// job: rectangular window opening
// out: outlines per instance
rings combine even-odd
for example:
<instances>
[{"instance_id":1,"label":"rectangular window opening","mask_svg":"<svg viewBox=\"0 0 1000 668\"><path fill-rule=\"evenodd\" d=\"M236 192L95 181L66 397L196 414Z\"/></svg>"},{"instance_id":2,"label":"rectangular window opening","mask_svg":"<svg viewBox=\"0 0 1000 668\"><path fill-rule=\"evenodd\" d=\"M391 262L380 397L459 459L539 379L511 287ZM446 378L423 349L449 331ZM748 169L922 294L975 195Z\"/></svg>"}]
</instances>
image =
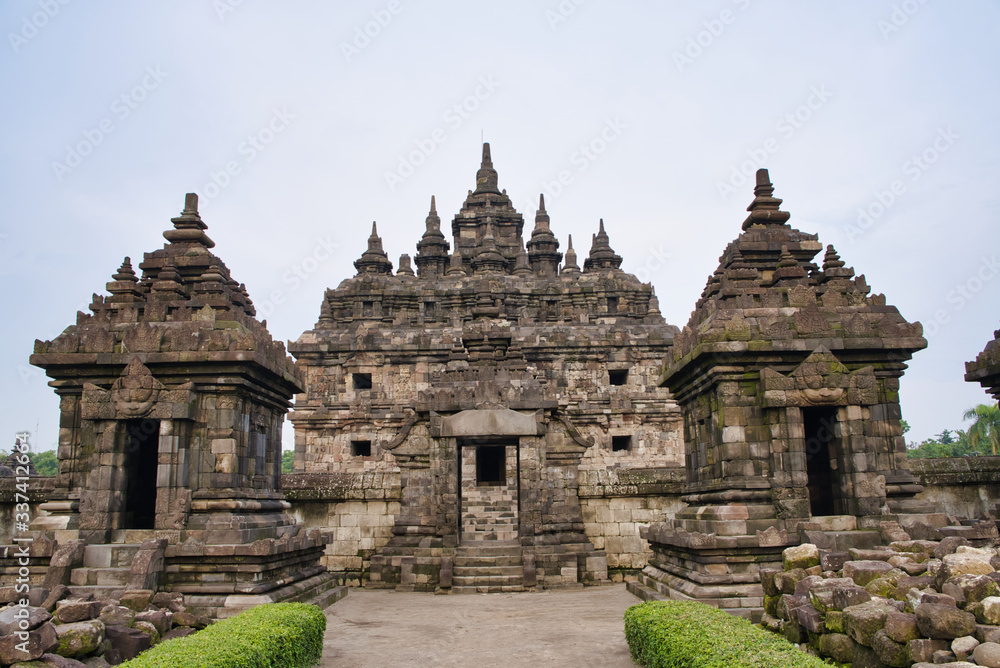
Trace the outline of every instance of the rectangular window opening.
<instances>
[{"instance_id":1,"label":"rectangular window opening","mask_svg":"<svg viewBox=\"0 0 1000 668\"><path fill-rule=\"evenodd\" d=\"M624 386L627 382L629 370L609 370L609 381L611 386Z\"/></svg>"},{"instance_id":2,"label":"rectangular window opening","mask_svg":"<svg viewBox=\"0 0 1000 668\"><path fill-rule=\"evenodd\" d=\"M632 437L628 435L622 436L612 436L612 451L629 451L631 448Z\"/></svg>"},{"instance_id":3,"label":"rectangular window opening","mask_svg":"<svg viewBox=\"0 0 1000 668\"><path fill-rule=\"evenodd\" d=\"M619 299L616 297L607 297L607 312L610 314L617 313L618 311Z\"/></svg>"},{"instance_id":4,"label":"rectangular window opening","mask_svg":"<svg viewBox=\"0 0 1000 668\"><path fill-rule=\"evenodd\" d=\"M372 373L353 373L352 377L354 389L359 390L368 390L372 389Z\"/></svg>"},{"instance_id":5,"label":"rectangular window opening","mask_svg":"<svg viewBox=\"0 0 1000 668\"><path fill-rule=\"evenodd\" d=\"M351 455L358 457L367 457L371 456L371 440L355 440L351 442Z\"/></svg>"},{"instance_id":6,"label":"rectangular window opening","mask_svg":"<svg viewBox=\"0 0 1000 668\"><path fill-rule=\"evenodd\" d=\"M497 486L506 484L506 446L476 446L476 466L477 486Z\"/></svg>"}]
</instances>

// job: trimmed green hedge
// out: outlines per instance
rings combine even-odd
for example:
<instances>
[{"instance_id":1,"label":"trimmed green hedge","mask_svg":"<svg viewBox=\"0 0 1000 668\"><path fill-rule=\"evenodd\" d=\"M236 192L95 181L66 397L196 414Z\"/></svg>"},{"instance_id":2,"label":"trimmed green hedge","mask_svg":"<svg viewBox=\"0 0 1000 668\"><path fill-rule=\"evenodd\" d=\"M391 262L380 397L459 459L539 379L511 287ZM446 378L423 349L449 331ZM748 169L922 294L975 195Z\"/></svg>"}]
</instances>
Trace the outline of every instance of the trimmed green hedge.
<instances>
[{"instance_id":1,"label":"trimmed green hedge","mask_svg":"<svg viewBox=\"0 0 1000 668\"><path fill-rule=\"evenodd\" d=\"M829 664L798 649L783 638L755 626L751 622L705 604L693 601L652 601L630 607L625 614L625 634L633 659L649 668L829 668Z\"/></svg>"},{"instance_id":2,"label":"trimmed green hedge","mask_svg":"<svg viewBox=\"0 0 1000 668\"><path fill-rule=\"evenodd\" d=\"M258 606L233 617L216 622L205 629L187 637L168 640L154 647L135 658L119 665L125 668L305 668L318 662L322 653L326 619L323 613L317 606L299 603L277 603Z\"/></svg>"}]
</instances>

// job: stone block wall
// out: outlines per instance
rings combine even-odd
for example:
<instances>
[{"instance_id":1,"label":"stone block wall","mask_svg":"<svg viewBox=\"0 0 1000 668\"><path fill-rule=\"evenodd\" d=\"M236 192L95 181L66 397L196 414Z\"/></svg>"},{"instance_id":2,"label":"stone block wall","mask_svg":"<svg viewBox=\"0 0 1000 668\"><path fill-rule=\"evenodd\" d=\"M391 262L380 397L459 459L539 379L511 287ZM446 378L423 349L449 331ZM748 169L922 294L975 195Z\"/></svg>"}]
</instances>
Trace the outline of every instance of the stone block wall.
<instances>
[{"instance_id":1,"label":"stone block wall","mask_svg":"<svg viewBox=\"0 0 1000 668\"><path fill-rule=\"evenodd\" d=\"M620 582L629 571L639 571L647 564L652 554L648 544L639 534L639 527L671 517L681 508L685 506L678 497L644 496L640 497L612 497L580 498L586 534L597 549L606 551L609 575L613 581Z\"/></svg>"},{"instance_id":2,"label":"stone block wall","mask_svg":"<svg viewBox=\"0 0 1000 668\"><path fill-rule=\"evenodd\" d=\"M333 573L339 584L362 585L363 574L368 571L372 554L385 545L392 536L392 528L400 509L400 487L399 474L318 474L295 473L282 475L282 484L286 499L292 502L292 514L300 525L310 528L332 529L334 539L327 547L321 563Z\"/></svg>"},{"instance_id":3,"label":"stone block wall","mask_svg":"<svg viewBox=\"0 0 1000 668\"><path fill-rule=\"evenodd\" d=\"M942 513L960 518L975 519L997 516L997 506L1000 499L1000 456L982 457L932 458L916 458L908 460L911 472L920 479L924 487L918 498L933 503Z\"/></svg>"}]
</instances>

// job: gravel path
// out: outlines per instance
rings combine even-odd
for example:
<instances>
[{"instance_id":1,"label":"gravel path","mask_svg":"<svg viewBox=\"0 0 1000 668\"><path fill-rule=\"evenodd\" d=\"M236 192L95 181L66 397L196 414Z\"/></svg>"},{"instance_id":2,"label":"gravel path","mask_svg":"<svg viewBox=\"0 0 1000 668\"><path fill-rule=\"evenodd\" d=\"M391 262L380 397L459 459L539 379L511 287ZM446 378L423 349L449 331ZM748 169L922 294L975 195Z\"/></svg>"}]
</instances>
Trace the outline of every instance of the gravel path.
<instances>
[{"instance_id":1,"label":"gravel path","mask_svg":"<svg viewBox=\"0 0 1000 668\"><path fill-rule=\"evenodd\" d=\"M326 610L328 623L321 667L351 668L413 666L538 667L572 667L633 668L623 633L623 614L628 607L641 602L626 591L623 584L579 590L511 594L441 595L374 590L352 589L348 596Z\"/></svg>"}]
</instances>

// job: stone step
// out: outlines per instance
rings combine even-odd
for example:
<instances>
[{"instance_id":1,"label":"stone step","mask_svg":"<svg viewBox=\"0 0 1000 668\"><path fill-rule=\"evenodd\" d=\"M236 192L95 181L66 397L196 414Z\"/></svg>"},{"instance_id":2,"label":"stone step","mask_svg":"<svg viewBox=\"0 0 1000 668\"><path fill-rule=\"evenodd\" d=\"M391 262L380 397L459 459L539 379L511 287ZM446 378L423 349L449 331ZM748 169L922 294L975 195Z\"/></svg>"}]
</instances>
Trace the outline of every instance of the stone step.
<instances>
[{"instance_id":1,"label":"stone step","mask_svg":"<svg viewBox=\"0 0 1000 668\"><path fill-rule=\"evenodd\" d=\"M474 545L464 544L460 545L456 551L456 558L465 557L495 557L508 556L515 557L519 559L522 553L521 545L515 541L501 543L500 541L483 541L479 544Z\"/></svg>"},{"instance_id":2,"label":"stone step","mask_svg":"<svg viewBox=\"0 0 1000 668\"><path fill-rule=\"evenodd\" d=\"M478 565L472 566L461 566L455 564L453 570L453 577L461 577L510 576L523 577L523 565L519 564L483 566Z\"/></svg>"},{"instance_id":3,"label":"stone step","mask_svg":"<svg viewBox=\"0 0 1000 668\"><path fill-rule=\"evenodd\" d=\"M523 575L478 575L471 576L454 574L453 579L453 587L460 587L464 586L469 587L495 586L499 587L504 586L523 586Z\"/></svg>"},{"instance_id":4,"label":"stone step","mask_svg":"<svg viewBox=\"0 0 1000 668\"><path fill-rule=\"evenodd\" d=\"M85 546L83 563L84 567L92 568L130 567L133 560L140 547L140 544L113 544L98 544Z\"/></svg>"},{"instance_id":5,"label":"stone step","mask_svg":"<svg viewBox=\"0 0 1000 668\"><path fill-rule=\"evenodd\" d=\"M668 600L668 597L637 581L628 581L626 584L626 589L638 598L644 601L663 600Z\"/></svg>"},{"instance_id":6,"label":"stone step","mask_svg":"<svg viewBox=\"0 0 1000 668\"><path fill-rule=\"evenodd\" d=\"M70 579L70 584L81 586L107 586L124 588L127 584L130 574L130 568L125 567L109 568L92 568L82 567L71 570Z\"/></svg>"},{"instance_id":7,"label":"stone step","mask_svg":"<svg viewBox=\"0 0 1000 668\"><path fill-rule=\"evenodd\" d=\"M156 538L156 530L150 529L121 529L112 531L111 543L118 544L139 544L146 540L150 540Z\"/></svg>"},{"instance_id":8,"label":"stone step","mask_svg":"<svg viewBox=\"0 0 1000 668\"><path fill-rule=\"evenodd\" d=\"M515 566L519 566L523 563L520 555L479 556L464 556L456 555L454 559L454 564L455 568L480 567L488 568L492 567Z\"/></svg>"},{"instance_id":9,"label":"stone step","mask_svg":"<svg viewBox=\"0 0 1000 668\"><path fill-rule=\"evenodd\" d=\"M799 532L801 542L814 544L821 549L844 552L852 548L861 549L872 549L883 542L880 532L871 530L853 531L841 531L803 530Z\"/></svg>"},{"instance_id":10,"label":"stone step","mask_svg":"<svg viewBox=\"0 0 1000 668\"><path fill-rule=\"evenodd\" d=\"M83 586L71 585L68 588L71 596L85 597L92 594L94 600L104 600L119 599L126 590L125 586L87 585Z\"/></svg>"},{"instance_id":11,"label":"stone step","mask_svg":"<svg viewBox=\"0 0 1000 668\"><path fill-rule=\"evenodd\" d=\"M492 586L488 585L476 586L453 586L451 591L455 594L470 594L507 593L522 592L527 591L523 585L501 586Z\"/></svg>"}]
</instances>

